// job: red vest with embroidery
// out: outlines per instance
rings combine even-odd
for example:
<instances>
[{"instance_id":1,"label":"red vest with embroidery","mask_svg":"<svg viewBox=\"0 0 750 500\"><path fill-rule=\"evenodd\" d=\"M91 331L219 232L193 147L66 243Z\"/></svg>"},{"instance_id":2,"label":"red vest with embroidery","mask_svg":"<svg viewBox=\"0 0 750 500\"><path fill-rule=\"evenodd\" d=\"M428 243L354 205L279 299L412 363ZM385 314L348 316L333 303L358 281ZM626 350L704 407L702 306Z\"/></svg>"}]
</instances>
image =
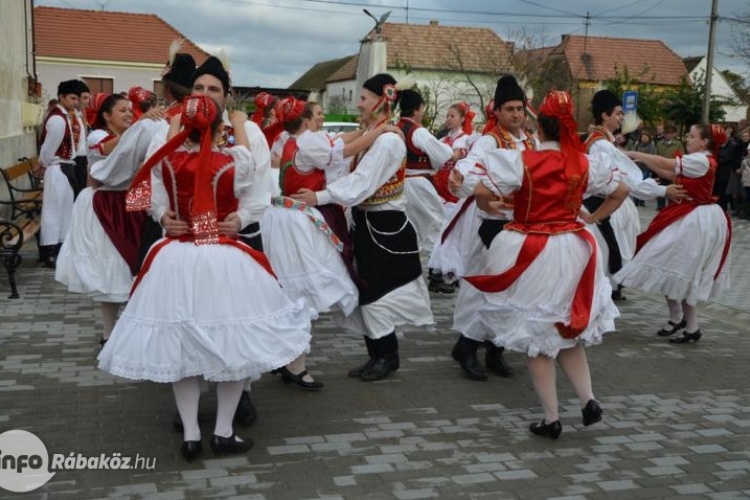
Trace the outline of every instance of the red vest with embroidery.
<instances>
[{"instance_id":1,"label":"red vest with embroidery","mask_svg":"<svg viewBox=\"0 0 750 500\"><path fill-rule=\"evenodd\" d=\"M295 155L298 149L295 137L289 137L283 148L280 163L281 167L279 181L282 195L287 196L297 193L302 188L306 188L316 192L325 189L326 184L325 171L316 168L308 172L303 172L297 169L294 163Z\"/></svg>"},{"instance_id":2,"label":"red vest with embroidery","mask_svg":"<svg viewBox=\"0 0 750 500\"><path fill-rule=\"evenodd\" d=\"M581 169L582 175L569 179L564 168L564 158L561 152L546 150L544 151L522 151L524 166L524 176L521 188L514 194L514 221L506 225L505 228L527 233L555 234L577 230L583 227L582 223L577 221L588 179L588 161L585 155L580 154Z\"/></svg>"},{"instance_id":3,"label":"red vest with embroidery","mask_svg":"<svg viewBox=\"0 0 750 500\"><path fill-rule=\"evenodd\" d=\"M683 185L683 187L687 192L693 203L702 204L712 203L712 193L718 164L716 158L712 155L707 155L709 163L709 167L707 171L703 176L696 178L691 178L680 175L676 176L674 183Z\"/></svg>"},{"instance_id":4,"label":"red vest with embroidery","mask_svg":"<svg viewBox=\"0 0 750 500\"><path fill-rule=\"evenodd\" d=\"M604 140L610 143L612 143L608 134L602 129L598 125L594 130L586 139L584 143L585 151L588 152L592 144L598 140Z\"/></svg>"},{"instance_id":5,"label":"red vest with embroidery","mask_svg":"<svg viewBox=\"0 0 750 500\"><path fill-rule=\"evenodd\" d=\"M191 209L193 198L195 177L201 160L197 154L184 151L178 151L167 156L161 166L164 185L169 196L171 209L177 212L179 218L192 226ZM234 193L234 176L233 159L225 154L212 151L211 166L213 173L214 194L216 203L217 220L222 221L229 214L236 211L238 207L238 201Z\"/></svg>"},{"instance_id":6,"label":"red vest with embroidery","mask_svg":"<svg viewBox=\"0 0 750 500\"><path fill-rule=\"evenodd\" d=\"M63 138L55 153L57 157L63 160L69 160L74 156L75 148L73 142L73 138L70 123L71 117L63 112L58 106L54 106L50 111L45 119L42 129L41 141L40 144L43 144L46 138L46 129L47 123L52 116L59 116L65 121L65 133Z\"/></svg>"},{"instance_id":7,"label":"red vest with embroidery","mask_svg":"<svg viewBox=\"0 0 750 500\"><path fill-rule=\"evenodd\" d=\"M404 134L407 148L406 159L406 168L412 170L421 170L430 171L432 168L428 155L414 145L413 140L413 135L414 131L423 127L410 119L402 118L397 125Z\"/></svg>"}]
</instances>

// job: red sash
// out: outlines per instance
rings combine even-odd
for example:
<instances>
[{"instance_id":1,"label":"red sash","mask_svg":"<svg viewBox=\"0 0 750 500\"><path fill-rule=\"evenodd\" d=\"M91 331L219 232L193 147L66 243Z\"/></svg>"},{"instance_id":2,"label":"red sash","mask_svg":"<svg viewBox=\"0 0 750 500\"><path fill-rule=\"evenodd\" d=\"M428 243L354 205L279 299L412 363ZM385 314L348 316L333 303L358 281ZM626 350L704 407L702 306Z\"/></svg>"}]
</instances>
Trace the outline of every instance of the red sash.
<instances>
[{"instance_id":1,"label":"red sash","mask_svg":"<svg viewBox=\"0 0 750 500\"><path fill-rule=\"evenodd\" d=\"M637 241L635 253L637 254L647 242L671 224L687 215L700 205L694 203L684 202L682 203L671 203L659 211L646 230L637 237ZM732 232L732 227L731 220L728 213L724 211L727 222L728 233L725 242L719 268L714 276L714 280L718 277L727 259L731 244Z\"/></svg>"},{"instance_id":2,"label":"red sash","mask_svg":"<svg viewBox=\"0 0 750 500\"><path fill-rule=\"evenodd\" d=\"M131 289L130 295L132 295L142 279L150 269L152 263L156 255L168 244L176 241L185 242L190 242L194 241L194 235L186 235L179 237L167 237L150 249L138 275ZM267 258L264 253L256 250L247 245L229 237L220 235L219 238L219 244L224 244L233 246L241 250L249 255L269 273L272 277L277 278Z\"/></svg>"},{"instance_id":3,"label":"red sash","mask_svg":"<svg viewBox=\"0 0 750 500\"><path fill-rule=\"evenodd\" d=\"M562 337L568 339L577 338L589 325L595 282L596 258L596 241L593 235L585 230L578 230L573 233L588 243L591 250L590 256L576 288L572 303L570 324L566 325L558 321L555 326ZM525 234L525 239L518 256L515 264L505 271L497 275L485 275L465 277L467 281L481 291L487 293L497 293L505 290L513 284L528 268L540 254L547 244L549 234Z\"/></svg>"}]
</instances>

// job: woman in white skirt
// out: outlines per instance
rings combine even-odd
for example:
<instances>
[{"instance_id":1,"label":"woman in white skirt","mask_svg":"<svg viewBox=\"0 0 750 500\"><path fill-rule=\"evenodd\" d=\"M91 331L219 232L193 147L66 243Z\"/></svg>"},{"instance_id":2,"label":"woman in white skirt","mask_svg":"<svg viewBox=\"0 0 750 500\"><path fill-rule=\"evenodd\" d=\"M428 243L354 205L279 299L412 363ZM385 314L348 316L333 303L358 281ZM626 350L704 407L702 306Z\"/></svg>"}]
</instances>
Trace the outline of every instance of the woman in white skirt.
<instances>
[{"instance_id":1,"label":"woman in white skirt","mask_svg":"<svg viewBox=\"0 0 750 500\"><path fill-rule=\"evenodd\" d=\"M96 168L119 142L121 136L131 125L133 117L131 102L120 94L109 95L98 93L91 98L96 111L93 131L88 136L88 163L91 169L90 186L80 192L74 204L69 232L62 246L57 262L55 279L66 285L71 292L86 294L100 304L103 322L102 345L107 341L114 326L120 305L127 301L132 283L132 269L140 236L140 227L145 217L143 213L125 213L125 193L139 165L133 165L129 172L102 172ZM125 258L132 254L132 262Z\"/></svg>"},{"instance_id":2,"label":"woman in white skirt","mask_svg":"<svg viewBox=\"0 0 750 500\"><path fill-rule=\"evenodd\" d=\"M681 344L700 340L702 333L698 325L696 304L715 298L728 284L731 235L731 222L729 217L711 197L717 169L716 155L711 153L726 141L726 134L720 126L692 125L686 145L688 154L680 158L671 159L634 151L627 153L631 158L644 164L661 178L672 180L686 190L688 197L680 202L670 204L659 212L646 231L638 237L636 255L614 278L624 285L640 289L646 292L663 294L666 298L670 318L657 334L661 336L671 336L684 329L682 337L671 337L669 342Z\"/></svg>"},{"instance_id":3,"label":"woman in white skirt","mask_svg":"<svg viewBox=\"0 0 750 500\"><path fill-rule=\"evenodd\" d=\"M246 379L257 379L263 373L288 363L310 347L310 314L302 301L292 302L282 291L265 256L235 239L238 230L247 224L254 165L244 128L246 115L236 112L232 117L237 147L219 150L222 121L216 102L205 96L186 97L182 116L173 118L170 130L171 139L146 162L135 178L127 200L128 210L151 209L151 214L161 221L168 236L152 246L135 283L132 295L110 338L99 356L99 367L115 375L132 379L172 383L176 402L184 428L183 455L189 462L197 457L202 449L198 415L201 378L217 382L217 419L210 445L216 454L245 452L251 448L252 440L243 441L233 434L232 420ZM168 200L168 206L158 206L159 200ZM185 128L179 134L180 122Z\"/></svg>"},{"instance_id":4,"label":"woman in white skirt","mask_svg":"<svg viewBox=\"0 0 750 500\"><path fill-rule=\"evenodd\" d=\"M498 324L504 325L493 341L496 345L527 354L532 381L544 411L544 420L530 425L531 433L556 439L562 431L558 413L555 366L557 360L573 385L581 402L584 426L600 421L602 410L594 397L584 345L599 344L604 333L613 329L618 312L611 298L611 287L604 274L596 241L579 217L599 221L617 208L628 195L628 190L611 171L609 165L583 155L572 113L572 100L567 92L550 92L541 106L538 119L541 151L521 151L497 149L482 154L478 165L487 171L475 191L480 208L490 211L505 208L500 200L514 196L514 218L492 242L487 257L489 275L465 277L466 281L482 292L484 305L476 315L472 327L487 330ZM584 194L600 194L607 198L593 214L580 212Z\"/></svg>"}]
</instances>

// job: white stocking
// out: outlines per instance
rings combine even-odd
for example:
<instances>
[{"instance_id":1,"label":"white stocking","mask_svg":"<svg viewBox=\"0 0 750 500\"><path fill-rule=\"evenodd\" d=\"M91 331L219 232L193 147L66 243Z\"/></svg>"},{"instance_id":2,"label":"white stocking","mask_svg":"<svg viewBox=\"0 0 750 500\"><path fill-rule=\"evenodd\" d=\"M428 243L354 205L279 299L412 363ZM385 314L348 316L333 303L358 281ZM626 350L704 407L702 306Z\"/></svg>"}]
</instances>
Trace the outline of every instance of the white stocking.
<instances>
[{"instance_id":1,"label":"white stocking","mask_svg":"<svg viewBox=\"0 0 750 500\"><path fill-rule=\"evenodd\" d=\"M557 360L577 393L582 408L592 399L594 399L589 367L585 351L581 344L577 344L575 347L561 350L558 355Z\"/></svg>"},{"instance_id":2,"label":"white stocking","mask_svg":"<svg viewBox=\"0 0 750 500\"><path fill-rule=\"evenodd\" d=\"M698 326L697 307L689 305L686 301L682 301L682 310L683 310L686 322L685 333L693 333L698 330Z\"/></svg>"},{"instance_id":3,"label":"white stocking","mask_svg":"<svg viewBox=\"0 0 750 500\"><path fill-rule=\"evenodd\" d=\"M198 414L200 395L200 383L198 377L189 377L173 383L172 385L176 404L183 424L185 441L199 441L201 437L200 430L198 423Z\"/></svg>"},{"instance_id":4,"label":"white stocking","mask_svg":"<svg viewBox=\"0 0 750 500\"><path fill-rule=\"evenodd\" d=\"M214 434L221 437L230 437L233 433L232 423L241 395L245 383L244 379L239 381L221 382L217 383L217 413Z\"/></svg>"},{"instance_id":5,"label":"white stocking","mask_svg":"<svg viewBox=\"0 0 750 500\"><path fill-rule=\"evenodd\" d=\"M109 339L110 335L114 328L120 307L120 303L101 302L101 307L103 326L103 334L102 338L105 340Z\"/></svg>"},{"instance_id":6,"label":"white stocking","mask_svg":"<svg viewBox=\"0 0 750 500\"><path fill-rule=\"evenodd\" d=\"M558 401L556 389L556 370L553 358L544 355L540 355L534 358L530 358L528 366L531 376L535 391L539 399L545 413L545 423L551 423L559 420L558 411Z\"/></svg>"},{"instance_id":7,"label":"white stocking","mask_svg":"<svg viewBox=\"0 0 750 500\"><path fill-rule=\"evenodd\" d=\"M669 309L670 319L673 323L679 323L683 318L683 311L680 303L676 300L671 299L667 299L667 304ZM665 329L669 330L673 328L670 324L665 324Z\"/></svg>"}]
</instances>

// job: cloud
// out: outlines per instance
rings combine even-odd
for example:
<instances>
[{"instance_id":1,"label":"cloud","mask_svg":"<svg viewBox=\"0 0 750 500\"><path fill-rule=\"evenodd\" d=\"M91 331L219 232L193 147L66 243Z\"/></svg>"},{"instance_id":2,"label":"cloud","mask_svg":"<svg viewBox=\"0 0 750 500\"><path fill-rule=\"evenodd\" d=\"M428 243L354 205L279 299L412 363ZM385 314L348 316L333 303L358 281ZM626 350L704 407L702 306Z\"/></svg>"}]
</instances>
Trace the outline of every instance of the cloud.
<instances>
[{"instance_id":1,"label":"cloud","mask_svg":"<svg viewBox=\"0 0 750 500\"><path fill-rule=\"evenodd\" d=\"M210 53L224 47L231 61L233 83L242 86L287 87L315 63L354 54L358 51L358 42L372 26L372 21L362 13L363 5L377 17L389 10L394 10L389 21L406 22L406 8L393 8L395 0L362 0L360 6L296 0L121 0L36 0L36 4L60 7L114 10L156 14ZM590 12L588 33L593 36L660 39L682 57L704 55L707 50L710 3L679 0L614 0L604 3L593 0L548 1L544 0L464 0L458 3L453 0L410 0L409 22L422 24L433 18L446 25L470 25L491 28L504 39L514 38L523 28L536 35L536 44L558 44L563 33L585 34L584 16ZM747 73L747 69L731 56L729 23L721 22L717 31L715 62L720 69L728 68L739 73ZM747 0L721 0L719 16L730 17L748 11ZM703 19L686 19L689 15Z\"/></svg>"}]
</instances>

